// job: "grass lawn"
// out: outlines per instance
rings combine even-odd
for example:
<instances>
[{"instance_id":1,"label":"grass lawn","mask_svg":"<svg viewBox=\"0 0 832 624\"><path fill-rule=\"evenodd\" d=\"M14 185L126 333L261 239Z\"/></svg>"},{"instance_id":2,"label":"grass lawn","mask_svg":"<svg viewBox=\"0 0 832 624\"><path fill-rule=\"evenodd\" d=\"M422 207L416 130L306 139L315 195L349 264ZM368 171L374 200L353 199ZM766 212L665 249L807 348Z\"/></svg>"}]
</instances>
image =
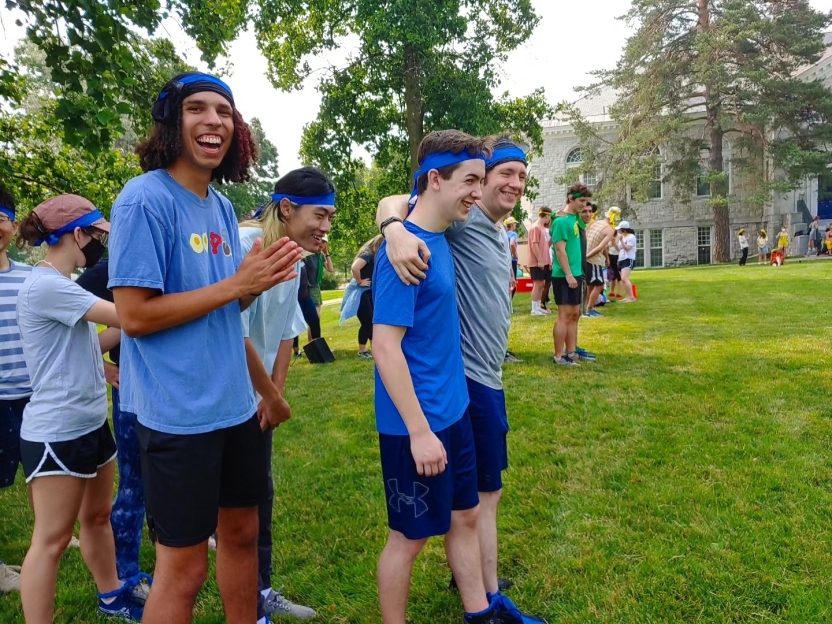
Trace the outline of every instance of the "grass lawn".
<instances>
[{"instance_id":1,"label":"grass lawn","mask_svg":"<svg viewBox=\"0 0 832 624\"><path fill-rule=\"evenodd\" d=\"M571 370L551 365L551 319L528 316L529 296L518 296L510 347L524 362L506 367L505 379L511 425L510 459L501 518L501 573L517 583L509 594L523 609L546 616L550 623L832 622L832 462L830 458L832 357L829 350L831 262L811 262L776 268L758 266L637 271L640 302L608 308L605 318L581 321L580 345L598 354L599 362ZM274 520L276 585L285 585L286 596L319 609L318 622L379 622L374 570L387 530L372 403L373 364L355 357L357 322L339 328L337 306L324 308L324 332L338 359L334 365L312 366L304 360L292 364L287 395L295 414L275 437L276 510ZM408 618L417 624L461 622L458 598L446 590L449 575L440 540L431 540L416 565ZM77 550L66 553L59 578L56 622L96 622L94 586ZM0 494L0 560L15 563L24 557L32 523L22 483ZM224 620L213 579L199 597L197 622L219 624ZM0 597L0 623L22 623L19 595ZM153 548L143 548L144 569L153 570Z\"/></svg>"},{"instance_id":2,"label":"grass lawn","mask_svg":"<svg viewBox=\"0 0 832 624\"><path fill-rule=\"evenodd\" d=\"M340 299L343 297L344 291L342 290L329 290L325 291L322 291L322 300L325 301Z\"/></svg>"}]
</instances>

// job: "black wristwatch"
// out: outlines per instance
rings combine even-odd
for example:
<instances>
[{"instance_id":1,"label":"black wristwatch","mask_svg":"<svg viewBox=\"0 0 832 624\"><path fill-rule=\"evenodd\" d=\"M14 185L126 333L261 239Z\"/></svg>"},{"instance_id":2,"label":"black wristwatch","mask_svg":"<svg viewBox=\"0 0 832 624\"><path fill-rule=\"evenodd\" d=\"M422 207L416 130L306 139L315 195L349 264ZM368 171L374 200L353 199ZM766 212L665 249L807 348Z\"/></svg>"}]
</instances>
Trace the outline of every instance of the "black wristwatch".
<instances>
[{"instance_id":1,"label":"black wristwatch","mask_svg":"<svg viewBox=\"0 0 832 624\"><path fill-rule=\"evenodd\" d=\"M394 216L387 219L381 223L379 227L381 235L384 236L384 229L389 225L395 222L403 223L403 219L396 216Z\"/></svg>"}]
</instances>

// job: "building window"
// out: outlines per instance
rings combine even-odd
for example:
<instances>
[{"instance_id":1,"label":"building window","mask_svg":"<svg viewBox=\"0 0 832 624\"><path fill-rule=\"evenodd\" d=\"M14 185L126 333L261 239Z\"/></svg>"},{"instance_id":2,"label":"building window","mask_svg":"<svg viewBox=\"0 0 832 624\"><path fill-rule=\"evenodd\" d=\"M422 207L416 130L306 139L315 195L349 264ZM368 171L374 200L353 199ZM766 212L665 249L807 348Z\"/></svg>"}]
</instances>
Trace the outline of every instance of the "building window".
<instances>
[{"instance_id":1,"label":"building window","mask_svg":"<svg viewBox=\"0 0 832 624\"><path fill-rule=\"evenodd\" d=\"M656 165L654 172L654 179L650 186L649 197L651 199L661 199L663 195L662 182L663 172L661 163Z\"/></svg>"},{"instance_id":2,"label":"building window","mask_svg":"<svg viewBox=\"0 0 832 624\"><path fill-rule=\"evenodd\" d=\"M663 230L650 230L650 267L660 267L664 266L663 251Z\"/></svg>"},{"instance_id":3,"label":"building window","mask_svg":"<svg viewBox=\"0 0 832 624\"><path fill-rule=\"evenodd\" d=\"M644 231L636 231L636 256L634 264L634 267L644 267Z\"/></svg>"},{"instance_id":4,"label":"building window","mask_svg":"<svg viewBox=\"0 0 832 624\"><path fill-rule=\"evenodd\" d=\"M575 169L581 167L585 160L581 148L575 148L567 155L566 162L567 171L571 169ZM597 175L593 172L586 172L574 179L573 183L580 182L586 185L590 190L594 190L597 184Z\"/></svg>"},{"instance_id":5,"label":"building window","mask_svg":"<svg viewBox=\"0 0 832 624\"><path fill-rule=\"evenodd\" d=\"M696 189L698 197L706 197L712 194L711 184L703 180L704 176L708 171L706 162L702 162L699 166L699 173L696 179ZM727 193L731 194L731 148L729 142L723 141L723 171L727 177Z\"/></svg>"},{"instance_id":6,"label":"building window","mask_svg":"<svg viewBox=\"0 0 832 624\"><path fill-rule=\"evenodd\" d=\"M706 172L704 164L699 164L699 172L696 179L696 189L698 197L705 197L711 195L711 185L703 179Z\"/></svg>"},{"instance_id":7,"label":"building window","mask_svg":"<svg viewBox=\"0 0 832 624\"><path fill-rule=\"evenodd\" d=\"M711 226L706 226L704 227L698 227L697 236L697 264L711 264Z\"/></svg>"}]
</instances>

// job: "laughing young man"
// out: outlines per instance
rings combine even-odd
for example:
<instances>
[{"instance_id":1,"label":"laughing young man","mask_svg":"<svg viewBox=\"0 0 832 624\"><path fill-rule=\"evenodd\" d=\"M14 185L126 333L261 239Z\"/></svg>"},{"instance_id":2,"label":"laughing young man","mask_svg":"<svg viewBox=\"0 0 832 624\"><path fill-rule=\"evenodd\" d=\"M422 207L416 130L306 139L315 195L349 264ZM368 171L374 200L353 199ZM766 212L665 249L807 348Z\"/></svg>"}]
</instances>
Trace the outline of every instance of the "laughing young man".
<instances>
[{"instance_id":1,"label":"laughing young man","mask_svg":"<svg viewBox=\"0 0 832 624\"><path fill-rule=\"evenodd\" d=\"M113 206L110 251L110 283L123 332L120 381L122 411L136 414L148 524L156 549L155 580L144 610L144 624L186 624L192 621L194 602L208 572L207 541L216 529L219 536L215 573L229 624L254 624L257 611L257 564L258 506L266 495L267 466L262 452L263 440L245 355L241 313L259 293L297 275L294 268L301 252L284 238L264 249L261 239L254 242L250 254L242 255L236 217L229 201L210 187L210 182L246 181L258 150L225 82L207 74L190 73L174 77L163 89L153 107L155 126L149 139L136 148L145 174L128 182Z\"/></svg>"},{"instance_id":2,"label":"laughing young man","mask_svg":"<svg viewBox=\"0 0 832 624\"><path fill-rule=\"evenodd\" d=\"M506 138L495 140L492 155L487 158L481 196L472 207L466 221L453 223L442 238L430 245L415 235L400 222L408 212L407 195L383 199L379 206L377 220L386 239L385 255L403 282L413 289L430 274L428 264L432 250L445 240L450 246L456 272L456 291L465 379L470 399L469 411L477 457L477 486L480 502L478 530L484 584L489 593L496 594L511 582L497 580L497 513L502 491L502 471L508 467L507 440L508 425L502 381L502 367L507 347L512 303L505 285L511 274L511 256L499 224L513 209L523 194L527 172L526 156L518 146Z\"/></svg>"}]
</instances>

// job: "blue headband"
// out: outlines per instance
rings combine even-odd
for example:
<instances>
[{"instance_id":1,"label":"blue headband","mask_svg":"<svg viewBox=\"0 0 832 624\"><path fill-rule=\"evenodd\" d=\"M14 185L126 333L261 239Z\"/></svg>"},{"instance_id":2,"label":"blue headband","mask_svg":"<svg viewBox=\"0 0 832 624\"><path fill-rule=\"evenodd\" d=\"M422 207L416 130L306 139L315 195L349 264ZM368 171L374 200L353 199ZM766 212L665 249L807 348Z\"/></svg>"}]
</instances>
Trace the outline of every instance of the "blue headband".
<instances>
[{"instance_id":1,"label":"blue headband","mask_svg":"<svg viewBox=\"0 0 832 624\"><path fill-rule=\"evenodd\" d=\"M279 204L282 199L287 199L291 202L297 205L334 206L335 206L335 192L324 195L314 196L299 196L280 193L274 193L272 196L272 203ZM255 213L254 218L259 218L267 204L263 204Z\"/></svg>"},{"instance_id":2,"label":"blue headband","mask_svg":"<svg viewBox=\"0 0 832 624\"><path fill-rule=\"evenodd\" d=\"M526 155L523 150L516 146L506 146L494 150L491 157L486 160L486 169L490 170L500 164L507 162L517 161L527 165L528 163Z\"/></svg>"},{"instance_id":3,"label":"blue headband","mask_svg":"<svg viewBox=\"0 0 832 624\"><path fill-rule=\"evenodd\" d=\"M6 206L0 205L0 213L6 214L12 221L16 221L16 216L15 211L14 209Z\"/></svg>"},{"instance_id":4,"label":"blue headband","mask_svg":"<svg viewBox=\"0 0 832 624\"><path fill-rule=\"evenodd\" d=\"M457 153L449 152L438 152L429 154L420 162L420 166L413 176L413 185L411 197L417 196L417 190L418 178L432 170L436 170L470 160L478 159L485 161L486 159L483 153L472 156L465 149L461 152Z\"/></svg>"},{"instance_id":5,"label":"blue headband","mask_svg":"<svg viewBox=\"0 0 832 624\"><path fill-rule=\"evenodd\" d=\"M226 98L233 107L234 101L231 89L225 82L214 76L203 73L194 73L174 78L165 85L154 104L152 112L153 119L159 123L165 124L170 121L174 109L178 107L182 100L189 95L203 91L215 92Z\"/></svg>"},{"instance_id":6,"label":"blue headband","mask_svg":"<svg viewBox=\"0 0 832 624\"><path fill-rule=\"evenodd\" d=\"M35 246L40 246L45 242L51 246L58 243L62 235L74 231L75 228L82 228L87 227L105 219L99 210L93 210L58 229L54 231L45 238L34 243Z\"/></svg>"}]
</instances>

